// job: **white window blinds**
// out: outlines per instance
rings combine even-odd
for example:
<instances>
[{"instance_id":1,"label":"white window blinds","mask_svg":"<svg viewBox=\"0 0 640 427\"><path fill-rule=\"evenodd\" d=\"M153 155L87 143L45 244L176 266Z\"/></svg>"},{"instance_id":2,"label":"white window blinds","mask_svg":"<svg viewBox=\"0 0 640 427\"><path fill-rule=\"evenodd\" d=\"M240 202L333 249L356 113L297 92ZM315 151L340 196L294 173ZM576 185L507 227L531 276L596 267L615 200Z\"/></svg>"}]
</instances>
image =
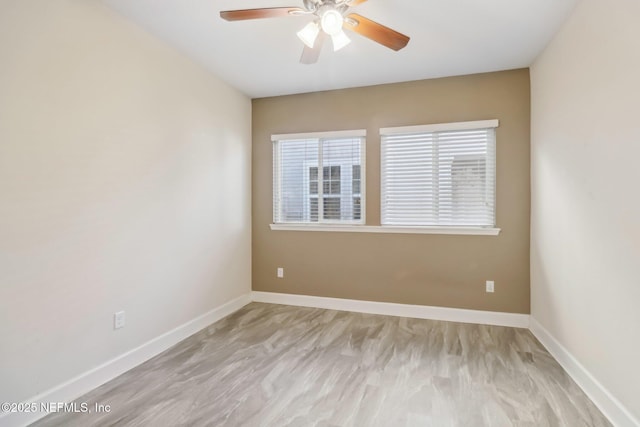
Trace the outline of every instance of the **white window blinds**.
<instances>
[{"instance_id":1,"label":"white window blinds","mask_svg":"<svg viewBox=\"0 0 640 427\"><path fill-rule=\"evenodd\" d=\"M493 227L495 222L495 128L499 124L497 120L487 121L381 129L381 225L404 226L430 226Z\"/></svg>"},{"instance_id":2,"label":"white window blinds","mask_svg":"<svg viewBox=\"0 0 640 427\"><path fill-rule=\"evenodd\" d=\"M300 135L273 135L273 205L274 223L341 223L360 224L364 222L363 203L364 177L363 173L364 133L360 131Z\"/></svg>"}]
</instances>

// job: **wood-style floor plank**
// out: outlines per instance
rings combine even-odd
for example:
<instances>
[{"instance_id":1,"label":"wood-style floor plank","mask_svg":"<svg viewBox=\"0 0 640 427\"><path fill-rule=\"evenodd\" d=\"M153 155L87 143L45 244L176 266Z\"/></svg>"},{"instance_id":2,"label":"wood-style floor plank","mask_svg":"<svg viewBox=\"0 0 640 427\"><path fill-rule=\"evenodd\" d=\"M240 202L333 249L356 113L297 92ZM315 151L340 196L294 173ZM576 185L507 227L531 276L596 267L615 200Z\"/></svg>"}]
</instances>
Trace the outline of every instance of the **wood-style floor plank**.
<instances>
[{"instance_id":1,"label":"wood-style floor plank","mask_svg":"<svg viewBox=\"0 0 640 427\"><path fill-rule=\"evenodd\" d=\"M165 352L78 399L93 408L95 403L112 406L109 413L71 414L55 413L38 422L35 426L319 426L417 426L450 427L515 426L521 427L584 426L611 426L602 414L528 330L363 314L308 308L252 303L236 313L183 341Z\"/></svg>"}]
</instances>

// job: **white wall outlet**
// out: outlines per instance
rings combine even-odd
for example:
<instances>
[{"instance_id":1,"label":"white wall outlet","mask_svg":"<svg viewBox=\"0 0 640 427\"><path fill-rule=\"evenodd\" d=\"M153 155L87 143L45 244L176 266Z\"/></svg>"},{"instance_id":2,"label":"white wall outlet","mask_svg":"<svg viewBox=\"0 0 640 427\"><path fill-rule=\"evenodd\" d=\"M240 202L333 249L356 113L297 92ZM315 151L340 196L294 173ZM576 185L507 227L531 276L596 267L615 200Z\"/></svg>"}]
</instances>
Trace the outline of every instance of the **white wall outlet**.
<instances>
[{"instance_id":1,"label":"white wall outlet","mask_svg":"<svg viewBox=\"0 0 640 427\"><path fill-rule=\"evenodd\" d=\"M486 281L486 292L489 293L494 293L494 281Z\"/></svg>"},{"instance_id":2,"label":"white wall outlet","mask_svg":"<svg viewBox=\"0 0 640 427\"><path fill-rule=\"evenodd\" d=\"M283 278L284 276L284 269L279 267L278 269L277 267L277 277L279 278Z\"/></svg>"},{"instance_id":3,"label":"white wall outlet","mask_svg":"<svg viewBox=\"0 0 640 427\"><path fill-rule=\"evenodd\" d=\"M125 312L123 311L119 311L114 314L114 329L119 329L124 327L125 325L126 318L125 317Z\"/></svg>"}]
</instances>

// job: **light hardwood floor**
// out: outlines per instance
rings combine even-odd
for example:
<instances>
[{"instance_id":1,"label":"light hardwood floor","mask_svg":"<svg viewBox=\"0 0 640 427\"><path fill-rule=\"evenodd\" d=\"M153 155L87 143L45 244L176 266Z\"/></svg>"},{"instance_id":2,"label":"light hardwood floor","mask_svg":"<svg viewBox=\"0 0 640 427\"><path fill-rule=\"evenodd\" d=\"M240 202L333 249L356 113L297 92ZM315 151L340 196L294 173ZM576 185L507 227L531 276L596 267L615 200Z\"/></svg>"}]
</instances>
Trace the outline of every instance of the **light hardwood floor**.
<instances>
[{"instance_id":1,"label":"light hardwood floor","mask_svg":"<svg viewBox=\"0 0 640 427\"><path fill-rule=\"evenodd\" d=\"M111 405L111 412L99 414L52 414L34 425L41 426L284 426L431 426L436 427L461 426L611 426L600 412L528 330L362 314L307 308L253 303L180 343L158 356L78 399L92 407L96 403Z\"/></svg>"}]
</instances>

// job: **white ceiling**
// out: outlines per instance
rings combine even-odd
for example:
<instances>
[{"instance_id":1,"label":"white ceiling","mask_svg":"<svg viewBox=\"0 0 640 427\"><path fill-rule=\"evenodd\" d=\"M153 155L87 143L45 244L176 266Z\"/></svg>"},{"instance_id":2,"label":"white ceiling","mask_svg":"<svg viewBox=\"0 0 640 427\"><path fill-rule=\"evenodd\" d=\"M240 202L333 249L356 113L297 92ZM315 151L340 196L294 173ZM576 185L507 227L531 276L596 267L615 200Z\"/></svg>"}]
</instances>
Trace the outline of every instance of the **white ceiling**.
<instances>
[{"instance_id":1,"label":"white ceiling","mask_svg":"<svg viewBox=\"0 0 640 427\"><path fill-rule=\"evenodd\" d=\"M406 49L395 52L357 34L347 32L353 42L339 52L332 52L331 43L326 43L318 62L313 65L301 65L299 59L303 45L295 34L312 18L301 16L247 21L227 22L218 17L221 10L284 6L302 6L302 0L102 0L128 18L185 53L252 98L352 87L519 68L529 66L550 40L579 0L370 0L353 9L360 14L412 37Z\"/></svg>"}]
</instances>

